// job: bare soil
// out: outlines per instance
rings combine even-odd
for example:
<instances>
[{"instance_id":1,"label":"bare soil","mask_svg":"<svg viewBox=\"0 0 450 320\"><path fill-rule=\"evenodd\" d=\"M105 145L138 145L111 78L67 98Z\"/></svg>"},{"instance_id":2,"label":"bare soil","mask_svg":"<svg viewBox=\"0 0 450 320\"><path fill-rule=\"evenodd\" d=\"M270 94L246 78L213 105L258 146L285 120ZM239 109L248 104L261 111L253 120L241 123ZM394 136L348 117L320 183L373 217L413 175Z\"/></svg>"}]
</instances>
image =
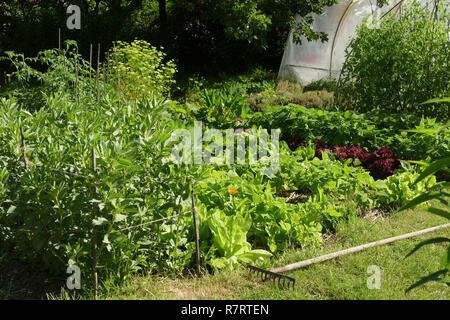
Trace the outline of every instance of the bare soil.
<instances>
[{"instance_id":1,"label":"bare soil","mask_svg":"<svg viewBox=\"0 0 450 320\"><path fill-rule=\"evenodd\" d=\"M48 294L53 294L58 295L65 283L65 279L59 279L45 271L32 266L29 263L23 262L16 258L5 257L0 259L0 300L44 300L48 299Z\"/></svg>"}]
</instances>

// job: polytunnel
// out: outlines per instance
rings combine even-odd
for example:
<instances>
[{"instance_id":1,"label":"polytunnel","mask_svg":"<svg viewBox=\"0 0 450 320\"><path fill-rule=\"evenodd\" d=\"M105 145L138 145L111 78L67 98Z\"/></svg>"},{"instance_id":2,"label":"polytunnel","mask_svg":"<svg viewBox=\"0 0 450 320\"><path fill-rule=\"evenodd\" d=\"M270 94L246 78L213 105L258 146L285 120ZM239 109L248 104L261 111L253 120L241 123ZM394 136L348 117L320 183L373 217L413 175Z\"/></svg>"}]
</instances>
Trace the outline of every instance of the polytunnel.
<instances>
[{"instance_id":1,"label":"polytunnel","mask_svg":"<svg viewBox=\"0 0 450 320\"><path fill-rule=\"evenodd\" d=\"M320 41L309 41L303 36L299 39L303 42L299 45L294 43L293 38L293 31L290 32L280 67L278 78L297 82L304 86L314 81L326 78L338 78L340 70L345 60L345 49L353 36L355 35L357 26L361 24L366 17L370 18L374 24L387 13L400 14L403 0L392 0L386 5L378 8L376 0L340 0L338 4L325 8L322 14L313 14L314 21L311 27L313 31L324 32L328 35L328 41L323 43ZM296 19L298 23L300 18L298 15Z\"/></svg>"}]
</instances>

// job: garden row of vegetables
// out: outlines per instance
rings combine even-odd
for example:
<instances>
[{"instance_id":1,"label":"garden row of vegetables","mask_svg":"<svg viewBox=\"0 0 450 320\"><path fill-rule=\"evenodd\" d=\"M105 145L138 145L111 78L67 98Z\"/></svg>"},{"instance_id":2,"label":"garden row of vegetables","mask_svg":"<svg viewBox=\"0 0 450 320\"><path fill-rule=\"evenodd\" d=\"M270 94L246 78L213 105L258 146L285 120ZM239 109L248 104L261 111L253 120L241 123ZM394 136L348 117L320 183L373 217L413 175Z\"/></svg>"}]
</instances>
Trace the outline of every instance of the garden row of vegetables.
<instances>
[{"instance_id":1,"label":"garden row of vegetables","mask_svg":"<svg viewBox=\"0 0 450 320\"><path fill-rule=\"evenodd\" d=\"M295 105L272 107L264 113L247 113L242 98L229 92L204 91L202 98L204 104L194 108L154 96L148 96L135 101L119 97L114 87L105 82L100 87L101 98L97 104L85 61L74 62L75 50L68 50L65 58L55 50L48 50L41 55L49 65L48 72L40 73L25 64L20 67L23 83L27 83L26 73L41 77L43 84L38 91L0 99L0 247L17 251L29 260L44 265L56 273L64 273L69 264L80 266L85 285L90 283L92 263L92 229L96 227L98 243L98 277L103 284L120 282L136 271L143 270L181 273L195 263L195 248L192 216L181 214L191 209L190 180L194 181L194 191L199 217L201 264L206 268L234 269L241 263L256 263L288 248L319 244L323 233L332 230L336 222L377 208L388 209L398 207L421 191L437 183L434 175L412 186L423 167L409 163L405 159L428 161L449 154L450 138L448 124L404 114L396 115L374 112L362 114L306 108ZM176 164L170 161L173 143L166 143L176 129L192 128L196 119L205 122L202 130L220 123L220 128L281 128L278 172L270 175L262 174L261 165ZM291 204L285 197L293 191L303 199ZM97 153L97 171L92 170L91 148ZM238 129L234 136L248 139L249 133ZM97 218L92 219L92 203L98 207ZM22 148L21 127L24 131L25 161ZM153 220L176 216L156 224ZM92 198L92 188L95 183L97 196ZM366 166L370 153L376 158ZM79 78L75 76L76 66L81 69ZM370 163L378 169L370 170Z\"/></svg>"}]
</instances>

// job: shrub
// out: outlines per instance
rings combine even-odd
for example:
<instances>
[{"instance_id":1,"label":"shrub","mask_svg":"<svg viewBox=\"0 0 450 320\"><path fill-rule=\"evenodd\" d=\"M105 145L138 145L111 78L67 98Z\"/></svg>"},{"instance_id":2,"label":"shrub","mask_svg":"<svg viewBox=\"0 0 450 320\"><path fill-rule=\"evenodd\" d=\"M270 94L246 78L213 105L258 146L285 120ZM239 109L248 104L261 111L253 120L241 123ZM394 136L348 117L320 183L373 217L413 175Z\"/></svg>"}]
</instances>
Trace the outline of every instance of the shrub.
<instances>
[{"instance_id":1,"label":"shrub","mask_svg":"<svg viewBox=\"0 0 450 320\"><path fill-rule=\"evenodd\" d=\"M213 89L209 90L206 89L201 92L199 97L200 101L200 106L192 111L193 114L197 120L203 121L207 124L220 129L233 127L238 124L248 107L244 99L241 95L235 95L228 90Z\"/></svg>"},{"instance_id":2,"label":"shrub","mask_svg":"<svg viewBox=\"0 0 450 320\"><path fill-rule=\"evenodd\" d=\"M447 38L448 30L447 24L449 16L444 6L439 6L437 14L432 14L429 9L421 8L419 4L414 1L407 6L402 16L398 19L392 16L381 21L379 27L375 28L368 24L363 24L357 31L357 35L350 43L346 51L347 59L342 69L337 103L345 109L352 109L363 112L377 108L390 111L405 111L448 118L448 104L419 105L431 97L443 97L449 90L450 69L449 64L449 43Z\"/></svg>"},{"instance_id":3,"label":"shrub","mask_svg":"<svg viewBox=\"0 0 450 320\"><path fill-rule=\"evenodd\" d=\"M251 109L255 111L265 111L269 106L282 105L287 105L291 103L297 104L309 107L327 108L332 105L333 99L333 93L329 92L326 90L319 90L304 92L300 84L287 81L280 81L275 90L266 90L262 92L254 94L250 94L247 101Z\"/></svg>"},{"instance_id":4,"label":"shrub","mask_svg":"<svg viewBox=\"0 0 450 320\"><path fill-rule=\"evenodd\" d=\"M200 95L203 90L210 89L224 90L233 95L247 96L253 94L264 91L269 91L273 92L276 86L276 81L277 73L272 72L268 69L258 67L251 68L247 71L242 71L238 74L220 72L216 75L208 75L208 77L198 74L194 74L190 76L184 75L177 77L177 85L174 91L172 98L176 99L181 102L196 103L200 102Z\"/></svg>"},{"instance_id":5,"label":"shrub","mask_svg":"<svg viewBox=\"0 0 450 320\"><path fill-rule=\"evenodd\" d=\"M307 85L303 88L305 92L310 91L325 90L329 92L333 92L336 91L336 84L337 86L336 80L332 80L328 79L324 78L326 79L322 79L315 81L314 81Z\"/></svg>"},{"instance_id":6,"label":"shrub","mask_svg":"<svg viewBox=\"0 0 450 320\"><path fill-rule=\"evenodd\" d=\"M117 57L120 79L120 88L122 93L129 99L135 99L138 85L139 83L139 91L138 98L152 97L152 93L167 96L170 92L171 85L175 83L174 76L176 72L176 65L172 60L164 62L166 54L142 40L136 40L129 44L124 42L118 41L115 50L110 48L109 67L112 72L110 79L117 88L117 70L116 57Z\"/></svg>"}]
</instances>

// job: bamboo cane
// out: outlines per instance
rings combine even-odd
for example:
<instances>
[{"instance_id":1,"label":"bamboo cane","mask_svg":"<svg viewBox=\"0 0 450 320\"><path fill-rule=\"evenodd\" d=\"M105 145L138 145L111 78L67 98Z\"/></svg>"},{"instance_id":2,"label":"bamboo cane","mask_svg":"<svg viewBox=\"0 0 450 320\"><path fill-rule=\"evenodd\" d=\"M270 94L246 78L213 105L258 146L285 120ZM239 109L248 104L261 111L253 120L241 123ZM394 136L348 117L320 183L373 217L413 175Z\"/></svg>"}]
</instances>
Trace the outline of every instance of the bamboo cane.
<instances>
[{"instance_id":1,"label":"bamboo cane","mask_svg":"<svg viewBox=\"0 0 450 320\"><path fill-rule=\"evenodd\" d=\"M75 63L75 76L76 74L75 82L76 98L77 104L79 103L78 92L78 46L76 50Z\"/></svg>"},{"instance_id":2,"label":"bamboo cane","mask_svg":"<svg viewBox=\"0 0 450 320\"><path fill-rule=\"evenodd\" d=\"M67 78L67 70L66 61L65 50L63 50L63 54L64 68L64 76L65 82L67 87L69 87L68 81Z\"/></svg>"},{"instance_id":3,"label":"bamboo cane","mask_svg":"<svg viewBox=\"0 0 450 320\"><path fill-rule=\"evenodd\" d=\"M117 54L115 44L114 45L114 51L116 63L117 74L118 86L119 106L120 109L121 92L120 91L120 78L119 67Z\"/></svg>"},{"instance_id":4,"label":"bamboo cane","mask_svg":"<svg viewBox=\"0 0 450 320\"><path fill-rule=\"evenodd\" d=\"M450 227L450 223L442 225L410 233L381 240L365 244L347 249L314 258L306 260L280 267L270 270L271 272L278 273L289 271L297 269L316 263L332 259L338 257L364 250L375 246L382 245L424 234L438 230Z\"/></svg>"},{"instance_id":5,"label":"bamboo cane","mask_svg":"<svg viewBox=\"0 0 450 320\"><path fill-rule=\"evenodd\" d=\"M96 79L97 97L97 103L101 102L100 101L100 90L99 85L100 65L100 45L98 42L98 47L97 64Z\"/></svg>"},{"instance_id":6,"label":"bamboo cane","mask_svg":"<svg viewBox=\"0 0 450 320\"><path fill-rule=\"evenodd\" d=\"M61 30L62 29L58 28L58 55L62 54L61 53Z\"/></svg>"},{"instance_id":7,"label":"bamboo cane","mask_svg":"<svg viewBox=\"0 0 450 320\"><path fill-rule=\"evenodd\" d=\"M109 84L109 74L110 70L109 66L110 60L109 52L108 50L107 57L107 70L105 74L105 78L107 79L105 79L107 84Z\"/></svg>"},{"instance_id":8,"label":"bamboo cane","mask_svg":"<svg viewBox=\"0 0 450 320\"><path fill-rule=\"evenodd\" d=\"M96 227L93 223L92 247L93 249L93 266L92 273L93 271L94 290L94 294L95 298L97 298L98 286L97 263L97 236ZM96 170L96 156L94 148L92 148L92 168L95 174ZM94 201L93 204L93 212L92 217L93 221L96 219L97 215L97 203ZM95 179L93 182L92 192L92 196L93 200L96 198L97 190L95 183Z\"/></svg>"},{"instance_id":9,"label":"bamboo cane","mask_svg":"<svg viewBox=\"0 0 450 320\"><path fill-rule=\"evenodd\" d=\"M140 84L138 80L136 94L135 103L134 110L135 114L137 110L137 103L139 91L139 84Z\"/></svg>"},{"instance_id":10,"label":"bamboo cane","mask_svg":"<svg viewBox=\"0 0 450 320\"><path fill-rule=\"evenodd\" d=\"M28 161L26 155L26 147L25 143L23 127L20 127L21 140L22 148L22 153L24 161L25 169L26 170L28 170Z\"/></svg>"},{"instance_id":11,"label":"bamboo cane","mask_svg":"<svg viewBox=\"0 0 450 320\"><path fill-rule=\"evenodd\" d=\"M106 77L105 79L106 75L106 65L107 61L106 64L104 61L103 66L103 84L102 82L103 88L103 93L105 97L106 95Z\"/></svg>"},{"instance_id":12,"label":"bamboo cane","mask_svg":"<svg viewBox=\"0 0 450 320\"><path fill-rule=\"evenodd\" d=\"M89 66L89 85L91 85L91 78L92 62L92 44L90 44L90 51Z\"/></svg>"},{"instance_id":13,"label":"bamboo cane","mask_svg":"<svg viewBox=\"0 0 450 320\"><path fill-rule=\"evenodd\" d=\"M196 211L194 196L194 186L192 180L191 182L191 191L192 209L193 215L194 233L195 237L196 253L196 259L197 273L200 277L201 272L200 267L200 260L199 239L199 231L197 222Z\"/></svg>"}]
</instances>

